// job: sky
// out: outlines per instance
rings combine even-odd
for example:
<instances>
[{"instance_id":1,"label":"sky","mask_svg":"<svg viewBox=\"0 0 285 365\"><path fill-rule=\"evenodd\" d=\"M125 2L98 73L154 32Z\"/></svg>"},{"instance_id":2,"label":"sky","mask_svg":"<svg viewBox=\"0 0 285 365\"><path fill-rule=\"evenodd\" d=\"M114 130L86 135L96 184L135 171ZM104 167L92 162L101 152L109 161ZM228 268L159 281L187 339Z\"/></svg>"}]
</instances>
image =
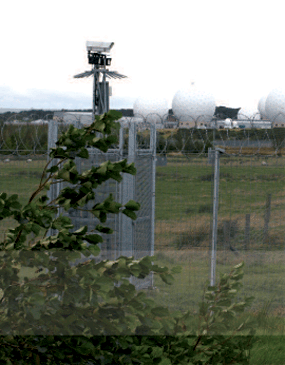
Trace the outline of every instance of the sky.
<instances>
[{"instance_id":1,"label":"sky","mask_svg":"<svg viewBox=\"0 0 285 365\"><path fill-rule=\"evenodd\" d=\"M127 76L127 79L111 80L112 92L110 107L114 109L132 108L135 100L140 96L150 96L154 98L166 98L170 109L173 97L178 90L190 86L193 81L197 87L213 94L217 104L235 108L239 107L256 110L260 98L266 95L275 87L285 84L284 61L284 20L282 2L273 0L269 2L252 0L240 1L202 0L192 1L130 0L86 1L74 2L63 0L36 1L32 0L11 0L2 2L0 6L1 16L0 29L1 35L0 108L47 109L92 109L92 78L74 79L74 75L92 69L87 60L86 41L115 42L111 51L112 63L109 69Z\"/></svg>"}]
</instances>

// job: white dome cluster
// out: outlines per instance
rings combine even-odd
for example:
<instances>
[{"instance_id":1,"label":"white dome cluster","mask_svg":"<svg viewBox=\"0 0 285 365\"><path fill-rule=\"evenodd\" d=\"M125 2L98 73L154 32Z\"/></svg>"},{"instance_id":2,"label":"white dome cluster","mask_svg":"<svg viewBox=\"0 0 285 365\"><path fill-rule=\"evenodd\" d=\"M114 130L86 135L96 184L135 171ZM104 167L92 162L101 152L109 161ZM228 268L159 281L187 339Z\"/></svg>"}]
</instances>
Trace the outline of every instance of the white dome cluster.
<instances>
[{"instance_id":1,"label":"white dome cluster","mask_svg":"<svg viewBox=\"0 0 285 365\"><path fill-rule=\"evenodd\" d=\"M262 119L267 119L266 113L265 110L265 104L267 96L263 96L259 101L258 106L258 110Z\"/></svg>"},{"instance_id":2,"label":"white dome cluster","mask_svg":"<svg viewBox=\"0 0 285 365\"><path fill-rule=\"evenodd\" d=\"M265 106L265 112L266 116L270 119L271 122L285 124L285 90L281 88L276 88L271 91L268 95L266 99Z\"/></svg>"},{"instance_id":3,"label":"white dome cluster","mask_svg":"<svg viewBox=\"0 0 285 365\"><path fill-rule=\"evenodd\" d=\"M173 98L172 105L172 109L175 116L181 121L197 121L210 122L215 112L216 103L214 98L211 94L199 89L193 85L188 88L177 91Z\"/></svg>"},{"instance_id":4,"label":"white dome cluster","mask_svg":"<svg viewBox=\"0 0 285 365\"><path fill-rule=\"evenodd\" d=\"M168 109L169 111L168 103L166 99L158 99L147 97L139 97L134 103L133 108L133 112L135 117L138 118L142 118L146 119L146 121L153 123L162 123L164 119L165 120L168 115Z\"/></svg>"},{"instance_id":5,"label":"white dome cluster","mask_svg":"<svg viewBox=\"0 0 285 365\"><path fill-rule=\"evenodd\" d=\"M244 120L249 119L260 120L260 112L257 110L256 110L249 108L241 108L239 111L237 116L238 120Z\"/></svg>"},{"instance_id":6,"label":"white dome cluster","mask_svg":"<svg viewBox=\"0 0 285 365\"><path fill-rule=\"evenodd\" d=\"M196 122L210 122L214 115L216 106L214 97L209 93L199 89L192 84L187 88L177 91L172 100L172 110L174 115L179 121ZM133 109L134 117L146 119L148 121L154 123L163 123L168 115L169 106L166 99L160 99L148 97L140 97L134 102Z\"/></svg>"}]
</instances>

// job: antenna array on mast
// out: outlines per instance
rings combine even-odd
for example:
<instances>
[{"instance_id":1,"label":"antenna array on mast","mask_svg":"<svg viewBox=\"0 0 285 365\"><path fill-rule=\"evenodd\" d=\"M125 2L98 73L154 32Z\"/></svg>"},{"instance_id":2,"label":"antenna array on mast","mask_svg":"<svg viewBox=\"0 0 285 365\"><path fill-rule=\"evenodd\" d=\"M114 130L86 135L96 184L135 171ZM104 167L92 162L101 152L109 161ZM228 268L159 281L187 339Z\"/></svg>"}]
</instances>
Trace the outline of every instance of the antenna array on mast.
<instances>
[{"instance_id":1,"label":"antenna array on mast","mask_svg":"<svg viewBox=\"0 0 285 365\"><path fill-rule=\"evenodd\" d=\"M94 79L93 84L93 116L103 114L109 110L109 82L106 82L106 78L113 79L120 79L128 77L114 71L110 71L105 67L111 65L111 58L107 57L107 55L102 53L109 53L114 44L113 42L93 42L87 41L86 46L88 54L88 62L93 65L93 69L90 71L86 71L82 73L75 75L74 78L81 78L88 77L93 75ZM102 81L99 80L102 75Z\"/></svg>"}]
</instances>

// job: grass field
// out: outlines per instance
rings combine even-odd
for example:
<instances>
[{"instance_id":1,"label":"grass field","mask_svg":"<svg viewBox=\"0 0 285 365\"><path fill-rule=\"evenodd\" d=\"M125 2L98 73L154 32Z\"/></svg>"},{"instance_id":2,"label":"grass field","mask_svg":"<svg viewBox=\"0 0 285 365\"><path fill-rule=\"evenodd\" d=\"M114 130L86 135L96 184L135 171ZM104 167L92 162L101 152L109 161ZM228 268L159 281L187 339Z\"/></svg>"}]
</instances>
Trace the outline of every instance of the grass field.
<instances>
[{"instance_id":1,"label":"grass field","mask_svg":"<svg viewBox=\"0 0 285 365\"><path fill-rule=\"evenodd\" d=\"M281 274L283 265L285 217L285 183L284 158L266 158L267 166L261 166L262 158L232 157L220 159L220 172L217 270L223 269L228 270L232 263L244 259L247 265L249 276L248 287L260 288L260 293L264 298L269 289L273 290L272 283L277 280L282 282L283 278ZM196 155L183 156L179 155L169 155L167 166L157 167L156 176L155 237L155 252L171 258L174 264L181 262L181 258L189 257L185 262L186 268L178 282L184 284L175 289L177 299L172 295L172 301L180 303L178 291L186 292L180 288L186 285L198 288L208 279L209 265L209 244L211 244L212 198L213 183L212 179L213 167L207 163L207 158ZM26 204L28 198L37 187L41 177L41 173L46 163L46 159L42 158L31 162L12 160L8 163L0 161L1 169L1 184L0 191L4 191L10 194L18 194L21 203ZM264 233L266 198L271 193L271 204L268 234L265 241ZM4 232L15 223L11 220L0 222L0 239L4 240ZM250 231L245 243L245 234L246 214L250 214ZM225 232L224 221L230 221L230 232ZM228 249L229 242L240 254L236 255ZM197 303L197 298L191 294L191 303ZM274 303L281 302L281 293L280 293Z\"/></svg>"},{"instance_id":2,"label":"grass field","mask_svg":"<svg viewBox=\"0 0 285 365\"><path fill-rule=\"evenodd\" d=\"M229 272L234 264L245 261L243 290L237 299L242 300L244 295L257 297L252 307L252 316L258 312L268 299L273 299L269 308L269 318L265 327L262 323L258 333L263 336L252 355L255 360L251 364L271 364L257 358L262 352L264 360L271 352L263 349L272 340L272 354L278 357L274 363L285 363L284 359L279 356L280 342L277 336L284 334L284 316L285 312L284 293L284 280L285 184L285 157L242 157L221 158L220 163L219 213L218 224L217 278L219 272ZM197 303L200 302L205 284L209 277L209 245L211 241L212 197L213 184L212 179L213 167L207 163L207 158L196 155L187 156L169 155L167 165L163 167L158 166L156 172L155 241L155 252L159 264L171 267L179 264L183 267L182 274L175 274L176 284L168 286L155 277L156 290L147 292L159 303L163 303L173 309L197 311ZM26 204L28 198L38 185L46 159L29 162L12 160L8 163L1 162L1 190L10 194L18 194L21 203ZM267 195L271 194L269 223L266 240L264 235ZM4 232L13 226L12 220L0 222L0 239L4 240ZM246 214L250 214L250 230L247 238L245 232ZM224 221L232 222L229 233L225 232ZM239 252L237 254L229 250L229 243ZM262 161L266 161L267 166L262 166Z\"/></svg>"},{"instance_id":3,"label":"grass field","mask_svg":"<svg viewBox=\"0 0 285 365\"><path fill-rule=\"evenodd\" d=\"M9 195L18 194L19 201L23 206L27 204L29 198L38 186L41 179L43 169L47 162L46 157L39 158L36 160L32 157L33 162L28 163L26 159L32 158L27 156L25 159L19 160L9 156L10 162L5 163L3 158L0 161L0 191L5 192ZM12 219L7 219L4 221L0 221L0 240L3 241L5 233L8 228L16 228L16 222Z\"/></svg>"}]
</instances>

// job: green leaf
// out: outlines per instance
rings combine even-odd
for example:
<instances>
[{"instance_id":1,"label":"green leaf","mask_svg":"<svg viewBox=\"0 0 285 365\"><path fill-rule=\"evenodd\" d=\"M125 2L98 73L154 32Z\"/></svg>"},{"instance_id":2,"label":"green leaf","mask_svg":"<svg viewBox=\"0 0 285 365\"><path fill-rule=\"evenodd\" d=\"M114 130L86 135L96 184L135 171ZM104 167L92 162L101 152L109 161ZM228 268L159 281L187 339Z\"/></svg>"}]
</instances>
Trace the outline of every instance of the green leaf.
<instances>
[{"instance_id":1,"label":"green leaf","mask_svg":"<svg viewBox=\"0 0 285 365\"><path fill-rule=\"evenodd\" d=\"M100 249L97 245L93 245L93 244L89 246L88 249L91 253L92 254L95 256L98 256L99 255L101 250Z\"/></svg>"},{"instance_id":2,"label":"green leaf","mask_svg":"<svg viewBox=\"0 0 285 365\"><path fill-rule=\"evenodd\" d=\"M86 225L84 226L83 226L74 232L74 234L80 235L84 235L88 230L88 226Z\"/></svg>"},{"instance_id":3,"label":"green leaf","mask_svg":"<svg viewBox=\"0 0 285 365\"><path fill-rule=\"evenodd\" d=\"M6 200L7 194L3 192L0 194L0 198L4 200Z\"/></svg>"},{"instance_id":4,"label":"green leaf","mask_svg":"<svg viewBox=\"0 0 285 365\"><path fill-rule=\"evenodd\" d=\"M65 210L69 210L71 206L70 203L71 203L71 199L66 199L63 205L61 206L63 206Z\"/></svg>"},{"instance_id":5,"label":"green leaf","mask_svg":"<svg viewBox=\"0 0 285 365\"><path fill-rule=\"evenodd\" d=\"M45 190L49 190L51 185L52 181L47 181L49 182L45 183L44 188Z\"/></svg>"},{"instance_id":6,"label":"green leaf","mask_svg":"<svg viewBox=\"0 0 285 365\"><path fill-rule=\"evenodd\" d=\"M34 223L32 224L32 228L31 228L33 232L37 235L41 232L40 231L41 228L38 224Z\"/></svg>"},{"instance_id":7,"label":"green leaf","mask_svg":"<svg viewBox=\"0 0 285 365\"><path fill-rule=\"evenodd\" d=\"M234 265L234 269L238 269L243 267L244 266L244 262L241 262L241 263L235 266Z\"/></svg>"},{"instance_id":8,"label":"green leaf","mask_svg":"<svg viewBox=\"0 0 285 365\"><path fill-rule=\"evenodd\" d=\"M135 175L136 173L136 169L134 165L134 163L130 163L132 164L128 164L123 170L123 172L128 173L132 175Z\"/></svg>"},{"instance_id":9,"label":"green leaf","mask_svg":"<svg viewBox=\"0 0 285 365\"><path fill-rule=\"evenodd\" d=\"M106 142L109 144L118 143L118 138L114 135L110 135L106 138Z\"/></svg>"},{"instance_id":10,"label":"green leaf","mask_svg":"<svg viewBox=\"0 0 285 365\"><path fill-rule=\"evenodd\" d=\"M234 280L239 280L243 278L244 274L243 272L240 273L232 275L231 279Z\"/></svg>"},{"instance_id":11,"label":"green leaf","mask_svg":"<svg viewBox=\"0 0 285 365\"><path fill-rule=\"evenodd\" d=\"M66 169L61 169L58 173L58 178L68 181L70 180L70 175L69 171L65 170Z\"/></svg>"},{"instance_id":12,"label":"green leaf","mask_svg":"<svg viewBox=\"0 0 285 365\"><path fill-rule=\"evenodd\" d=\"M16 201L18 198L18 194L15 194L11 195L8 199L8 201L13 202L11 201Z\"/></svg>"},{"instance_id":13,"label":"green leaf","mask_svg":"<svg viewBox=\"0 0 285 365\"><path fill-rule=\"evenodd\" d=\"M85 196L81 198L81 199L77 201L78 206L83 207L85 204L86 206L87 198L88 198L86 194Z\"/></svg>"},{"instance_id":14,"label":"green leaf","mask_svg":"<svg viewBox=\"0 0 285 365\"><path fill-rule=\"evenodd\" d=\"M92 184L91 181L88 181L84 183L83 182L82 187L84 187L89 190L90 189L92 188Z\"/></svg>"},{"instance_id":15,"label":"green leaf","mask_svg":"<svg viewBox=\"0 0 285 365\"><path fill-rule=\"evenodd\" d=\"M123 209L125 210L122 210L123 215L124 214L133 220L136 220L137 216L136 215L133 211L128 209Z\"/></svg>"},{"instance_id":16,"label":"green leaf","mask_svg":"<svg viewBox=\"0 0 285 365\"><path fill-rule=\"evenodd\" d=\"M84 238L87 242L94 244L103 242L103 240L102 236L101 236L97 234L93 234L89 235L85 235Z\"/></svg>"},{"instance_id":17,"label":"green leaf","mask_svg":"<svg viewBox=\"0 0 285 365\"><path fill-rule=\"evenodd\" d=\"M237 290L235 289L230 289L228 292L228 294L236 294L237 292Z\"/></svg>"},{"instance_id":18,"label":"green leaf","mask_svg":"<svg viewBox=\"0 0 285 365\"><path fill-rule=\"evenodd\" d=\"M123 114L120 112L116 110L109 110L106 114L107 117L112 119L113 120L117 120L122 118ZM120 128L120 124L118 123L116 123L117 127Z\"/></svg>"},{"instance_id":19,"label":"green leaf","mask_svg":"<svg viewBox=\"0 0 285 365\"><path fill-rule=\"evenodd\" d=\"M11 201L10 207L16 209L21 209L22 207L22 206L19 202L13 201L12 203Z\"/></svg>"},{"instance_id":20,"label":"green leaf","mask_svg":"<svg viewBox=\"0 0 285 365\"><path fill-rule=\"evenodd\" d=\"M94 125L97 131L102 132L100 133L104 132L105 128L105 123L99 120L96 120L95 124Z\"/></svg>"},{"instance_id":21,"label":"green leaf","mask_svg":"<svg viewBox=\"0 0 285 365\"><path fill-rule=\"evenodd\" d=\"M46 194L45 196L44 194L44 196L39 197L38 202L39 200L39 203L43 204L47 202L49 199Z\"/></svg>"},{"instance_id":22,"label":"green leaf","mask_svg":"<svg viewBox=\"0 0 285 365\"><path fill-rule=\"evenodd\" d=\"M77 154L77 156L82 158L87 159L89 158L89 154L87 149L85 148L81 148L80 152Z\"/></svg>"},{"instance_id":23,"label":"green leaf","mask_svg":"<svg viewBox=\"0 0 285 365\"><path fill-rule=\"evenodd\" d=\"M46 172L50 172L51 173L57 172L59 169L59 167L57 166L52 166L52 167L46 170Z\"/></svg>"},{"instance_id":24,"label":"green leaf","mask_svg":"<svg viewBox=\"0 0 285 365\"><path fill-rule=\"evenodd\" d=\"M173 285L174 280L173 276L171 274L163 273L161 274L160 275L161 279L167 284L171 285L172 283Z\"/></svg>"},{"instance_id":25,"label":"green leaf","mask_svg":"<svg viewBox=\"0 0 285 365\"><path fill-rule=\"evenodd\" d=\"M5 250L9 250L9 251L14 249L15 243L13 243L15 242L11 243L6 246L5 245ZM7 234L8 238L10 235L11 234Z\"/></svg>"},{"instance_id":26,"label":"green leaf","mask_svg":"<svg viewBox=\"0 0 285 365\"><path fill-rule=\"evenodd\" d=\"M140 204L134 201L135 200L131 200L126 204L124 205L126 209L134 211L138 211L140 208Z\"/></svg>"},{"instance_id":27,"label":"green leaf","mask_svg":"<svg viewBox=\"0 0 285 365\"><path fill-rule=\"evenodd\" d=\"M229 306L231 305L231 301L230 299L222 298L216 301L216 303L220 306Z\"/></svg>"},{"instance_id":28,"label":"green leaf","mask_svg":"<svg viewBox=\"0 0 285 365\"><path fill-rule=\"evenodd\" d=\"M95 229L100 232L103 233L108 234L112 234L114 232L112 228L111 230L111 228L100 225L96 225Z\"/></svg>"}]
</instances>

